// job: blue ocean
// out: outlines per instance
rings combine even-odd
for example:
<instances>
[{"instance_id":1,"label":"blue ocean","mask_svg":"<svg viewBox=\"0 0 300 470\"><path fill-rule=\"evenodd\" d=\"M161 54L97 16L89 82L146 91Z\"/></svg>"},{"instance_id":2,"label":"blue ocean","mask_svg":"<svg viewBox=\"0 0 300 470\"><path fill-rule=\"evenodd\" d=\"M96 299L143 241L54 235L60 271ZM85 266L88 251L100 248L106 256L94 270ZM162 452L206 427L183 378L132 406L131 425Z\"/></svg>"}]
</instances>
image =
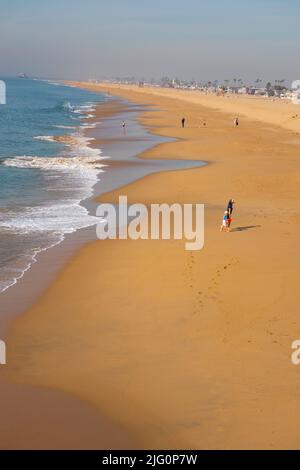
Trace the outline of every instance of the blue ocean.
<instances>
[{"instance_id":1,"label":"blue ocean","mask_svg":"<svg viewBox=\"0 0 300 470\"><path fill-rule=\"evenodd\" d=\"M95 104L108 99L105 95L90 92L58 83L20 78L4 79L7 90L6 105L0 105L0 289L0 293L16 282L32 264L38 253L61 242L66 234L95 223L95 219L80 202L91 196L101 170L101 151L90 146L90 140L85 135L85 130L93 126L89 118L93 117Z\"/></svg>"}]
</instances>

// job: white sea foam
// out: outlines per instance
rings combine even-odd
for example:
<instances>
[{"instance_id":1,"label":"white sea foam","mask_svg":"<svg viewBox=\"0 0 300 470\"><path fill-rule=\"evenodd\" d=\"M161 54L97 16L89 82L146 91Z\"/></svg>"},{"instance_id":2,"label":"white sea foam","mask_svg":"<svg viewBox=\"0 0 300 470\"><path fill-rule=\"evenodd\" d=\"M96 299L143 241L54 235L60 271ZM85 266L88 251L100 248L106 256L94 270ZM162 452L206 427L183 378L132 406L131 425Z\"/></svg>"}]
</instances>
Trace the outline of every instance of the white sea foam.
<instances>
[{"instance_id":1,"label":"white sea foam","mask_svg":"<svg viewBox=\"0 0 300 470\"><path fill-rule=\"evenodd\" d=\"M39 206L31 207L26 207L18 211L11 210L0 213L0 230L22 237L25 243L26 237L38 237L38 246L27 248L27 252L22 257L20 268L12 267L12 274L5 280L0 280L0 293L17 283L30 268L32 264L36 262L38 254L62 242L66 235L74 232L80 229L95 225L101 221L98 217L89 214L88 210L80 202L92 196L94 186L97 182L104 165L100 162L105 158L97 156L57 157L45 157L23 156L6 159L3 164L11 167L38 169L42 170L46 179L54 179L55 185L50 184L47 190L55 192L55 197L60 199L51 200Z\"/></svg>"},{"instance_id":2,"label":"white sea foam","mask_svg":"<svg viewBox=\"0 0 300 470\"><path fill-rule=\"evenodd\" d=\"M100 156L101 152L102 151L97 148L90 147L90 143L95 139L92 137L85 137L80 131L71 135L57 136L36 136L35 139L40 140L51 142L58 142L63 144L68 147L68 151L63 153L64 155L73 156L80 156L85 157L92 156L95 158ZM89 128L89 125L84 125L80 126L81 131L82 130Z\"/></svg>"},{"instance_id":3,"label":"white sea foam","mask_svg":"<svg viewBox=\"0 0 300 470\"><path fill-rule=\"evenodd\" d=\"M50 85L57 86L67 86L63 83L58 82L51 80L41 80L39 81L44 81L50 84Z\"/></svg>"},{"instance_id":4,"label":"white sea foam","mask_svg":"<svg viewBox=\"0 0 300 470\"><path fill-rule=\"evenodd\" d=\"M71 137L75 140L68 143L66 141L66 145L70 148L68 150L68 154L72 156L82 156L82 157L86 156L93 157L95 158L100 156L102 151L97 148L93 147L90 146L90 143L95 139L91 137L90 138L77 134L79 135L74 135Z\"/></svg>"},{"instance_id":5,"label":"white sea foam","mask_svg":"<svg viewBox=\"0 0 300 470\"><path fill-rule=\"evenodd\" d=\"M21 279L22 279L25 274L37 260L37 256L42 252L59 244L63 241L63 237L61 237L48 246L41 248L32 249L31 253L24 255L23 262L23 268L18 270L14 268L14 275L11 279L7 279L4 281L0 281L0 293L2 293L8 289L13 286Z\"/></svg>"},{"instance_id":6,"label":"white sea foam","mask_svg":"<svg viewBox=\"0 0 300 470\"><path fill-rule=\"evenodd\" d=\"M5 214L4 220L0 220L0 227L7 229L23 234L31 234L34 232L49 232L58 236L62 239L65 234L72 233L79 229L91 226L99 223L99 217L89 215L87 209L81 205L77 199L68 199L64 202L52 203L48 205L44 205L33 207L23 208L22 213L11 211Z\"/></svg>"},{"instance_id":7,"label":"white sea foam","mask_svg":"<svg viewBox=\"0 0 300 470\"><path fill-rule=\"evenodd\" d=\"M60 125L56 125L55 127L61 129L65 129L72 130L74 129L75 131L76 127L77 126L70 126Z\"/></svg>"},{"instance_id":8,"label":"white sea foam","mask_svg":"<svg viewBox=\"0 0 300 470\"><path fill-rule=\"evenodd\" d=\"M90 111L95 111L96 107L95 104L91 103L86 105L82 105L77 109L82 110L87 112Z\"/></svg>"},{"instance_id":9,"label":"white sea foam","mask_svg":"<svg viewBox=\"0 0 300 470\"><path fill-rule=\"evenodd\" d=\"M18 156L7 159L3 161L3 166L22 168L35 168L43 170L56 170L60 171L67 170L77 170L81 172L86 169L89 170L97 170L97 174L104 165L100 163L100 159L97 153L97 159L91 157L79 157L81 156L73 157L48 157L26 156Z\"/></svg>"},{"instance_id":10,"label":"white sea foam","mask_svg":"<svg viewBox=\"0 0 300 470\"><path fill-rule=\"evenodd\" d=\"M93 118L96 116L93 114L87 114L83 116L81 116L81 119L88 119Z\"/></svg>"},{"instance_id":11,"label":"white sea foam","mask_svg":"<svg viewBox=\"0 0 300 470\"><path fill-rule=\"evenodd\" d=\"M70 111L74 112L74 108L70 102L66 102L63 104L63 108Z\"/></svg>"},{"instance_id":12,"label":"white sea foam","mask_svg":"<svg viewBox=\"0 0 300 470\"><path fill-rule=\"evenodd\" d=\"M73 114L77 115L78 118L83 119L87 119L95 117L95 116L93 113L95 112L96 108L94 104L87 104L89 105L84 105L80 106L77 108L75 108L72 110Z\"/></svg>"},{"instance_id":13,"label":"white sea foam","mask_svg":"<svg viewBox=\"0 0 300 470\"><path fill-rule=\"evenodd\" d=\"M39 140L44 141L54 142L55 141L55 137L53 136L38 136L34 137L35 140Z\"/></svg>"},{"instance_id":14,"label":"white sea foam","mask_svg":"<svg viewBox=\"0 0 300 470\"><path fill-rule=\"evenodd\" d=\"M64 204L60 203L49 206L43 206L32 208L27 208L22 212L22 217L18 214L11 213L6 215L5 220L1 222L1 214L0 217L0 228L19 233L23 238L28 234L48 233L47 241L44 242L44 246L32 248L27 253L23 255L20 268L13 267L12 276L4 280L0 280L0 293L5 291L17 283L25 274L37 260L37 256L41 253L60 244L64 239L66 234L70 234L80 229L95 225L105 221L101 218L89 215L87 210L76 200L73 201L69 200Z\"/></svg>"},{"instance_id":15,"label":"white sea foam","mask_svg":"<svg viewBox=\"0 0 300 470\"><path fill-rule=\"evenodd\" d=\"M0 292L15 284L36 261L38 254L62 242L66 234L72 233L80 229L98 224L101 220L97 217L90 215L88 211L80 202L92 196L94 186L99 180L99 174L103 172L105 165L103 161L108 157L101 156L101 150L90 146L93 139L83 135L84 130L96 127L97 123L79 123L75 126L56 125L57 128L75 130L73 134L62 136L47 135L34 137L37 140L62 143L65 147L60 156L52 157L26 156L15 156L6 159L1 163L5 166L10 167L42 170L46 185L44 190L53 192L53 198L34 207L23 207L21 212L11 210L0 213L0 230L8 234L14 234L20 238L21 243L29 243L28 248L17 264L8 268L12 274L9 279L4 280L0 279ZM65 102L62 106L80 121L94 117L95 104L90 103L75 108L70 102ZM36 243L31 241L36 239Z\"/></svg>"},{"instance_id":16,"label":"white sea foam","mask_svg":"<svg viewBox=\"0 0 300 470\"><path fill-rule=\"evenodd\" d=\"M97 124L98 123L88 123L80 125L80 128L84 130L85 129L92 129L96 128Z\"/></svg>"}]
</instances>

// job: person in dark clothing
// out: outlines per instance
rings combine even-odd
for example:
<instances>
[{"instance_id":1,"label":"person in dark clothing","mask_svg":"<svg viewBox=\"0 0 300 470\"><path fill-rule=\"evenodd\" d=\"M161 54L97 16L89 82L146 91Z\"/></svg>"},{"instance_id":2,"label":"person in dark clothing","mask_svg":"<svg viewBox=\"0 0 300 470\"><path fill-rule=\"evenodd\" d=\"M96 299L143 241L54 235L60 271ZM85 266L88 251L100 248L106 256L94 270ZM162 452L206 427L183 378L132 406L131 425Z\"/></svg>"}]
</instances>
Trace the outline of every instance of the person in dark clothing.
<instances>
[{"instance_id":1,"label":"person in dark clothing","mask_svg":"<svg viewBox=\"0 0 300 470\"><path fill-rule=\"evenodd\" d=\"M235 203L234 199L230 199L227 206L227 210L230 217L231 216L233 211L233 206Z\"/></svg>"},{"instance_id":2,"label":"person in dark clothing","mask_svg":"<svg viewBox=\"0 0 300 470\"><path fill-rule=\"evenodd\" d=\"M185 126L185 119L184 116L181 120L181 123L183 129Z\"/></svg>"}]
</instances>

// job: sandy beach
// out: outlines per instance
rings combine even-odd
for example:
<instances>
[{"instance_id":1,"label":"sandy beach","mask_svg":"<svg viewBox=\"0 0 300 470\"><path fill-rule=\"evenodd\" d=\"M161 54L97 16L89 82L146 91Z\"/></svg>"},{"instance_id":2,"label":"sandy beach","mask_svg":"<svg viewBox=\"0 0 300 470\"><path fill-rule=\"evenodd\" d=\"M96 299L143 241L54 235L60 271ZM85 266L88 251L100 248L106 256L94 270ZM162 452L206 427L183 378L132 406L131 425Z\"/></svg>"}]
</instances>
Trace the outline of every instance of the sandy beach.
<instances>
[{"instance_id":1,"label":"sandy beach","mask_svg":"<svg viewBox=\"0 0 300 470\"><path fill-rule=\"evenodd\" d=\"M124 434L116 436L115 446L154 449L299 449L300 443L299 419L300 415L300 368L291 363L291 342L300 337L297 286L300 268L299 226L300 124L297 107L284 101L258 100L235 97L228 98L183 91L101 84L73 83L92 90L102 90L135 103L150 106L140 116L140 122L154 134L174 139L160 144L142 153L139 158L201 160L208 163L204 167L152 174L99 197L99 201L117 203L119 195L127 195L130 203L205 203L205 245L202 251L189 252L184 249L184 241L116 240L96 241L85 246L71 258L32 307L13 321L6 340L9 360L2 375L11 382L31 387L38 386L69 394L86 402L89 414L92 409ZM231 196L236 200L231 233L220 233L219 228L225 206ZM99 449L114 443L114 428L107 424L108 434L102 443L103 432L98 435ZM233 119L239 115L240 128L233 128ZM181 129L180 120L185 115L187 128ZM89 445L96 447L94 438Z\"/></svg>"}]
</instances>

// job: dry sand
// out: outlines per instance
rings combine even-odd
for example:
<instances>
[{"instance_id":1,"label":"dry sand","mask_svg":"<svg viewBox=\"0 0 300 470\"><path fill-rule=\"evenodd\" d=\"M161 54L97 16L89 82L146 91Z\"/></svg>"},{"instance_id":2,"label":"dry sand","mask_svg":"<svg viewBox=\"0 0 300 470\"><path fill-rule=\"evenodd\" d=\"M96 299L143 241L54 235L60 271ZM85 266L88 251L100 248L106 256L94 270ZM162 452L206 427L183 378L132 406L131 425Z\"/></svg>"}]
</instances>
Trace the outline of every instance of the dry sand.
<instances>
[{"instance_id":1,"label":"dry sand","mask_svg":"<svg viewBox=\"0 0 300 470\"><path fill-rule=\"evenodd\" d=\"M102 201L116 202L119 194L127 194L130 202L193 202L205 203L205 245L202 251L187 252L182 241L140 241L121 240L97 241L82 249L67 265L48 289L30 310L15 321L7 341L9 360L4 372L12 381L46 386L70 393L92 404L105 416L125 430L143 448L195 448L199 449L266 448L300 448L300 368L291 364L291 341L300 338L300 325L298 307L298 278L300 270L299 228L300 138L299 120L290 116L297 113L297 107L283 102L252 101L241 98L228 99L174 91L84 84L79 86L108 90L117 95L156 107L142 116L142 121L152 132L178 138L176 142L164 143L145 153L142 157L201 159L211 163L204 168L151 175L102 197ZM236 198L232 233L219 233L219 227L224 207L230 197ZM232 122L236 114L242 116L240 128L234 130ZM178 124L183 115L187 120L187 129L181 129ZM208 126L202 127L202 119L206 119Z\"/></svg>"}]
</instances>

